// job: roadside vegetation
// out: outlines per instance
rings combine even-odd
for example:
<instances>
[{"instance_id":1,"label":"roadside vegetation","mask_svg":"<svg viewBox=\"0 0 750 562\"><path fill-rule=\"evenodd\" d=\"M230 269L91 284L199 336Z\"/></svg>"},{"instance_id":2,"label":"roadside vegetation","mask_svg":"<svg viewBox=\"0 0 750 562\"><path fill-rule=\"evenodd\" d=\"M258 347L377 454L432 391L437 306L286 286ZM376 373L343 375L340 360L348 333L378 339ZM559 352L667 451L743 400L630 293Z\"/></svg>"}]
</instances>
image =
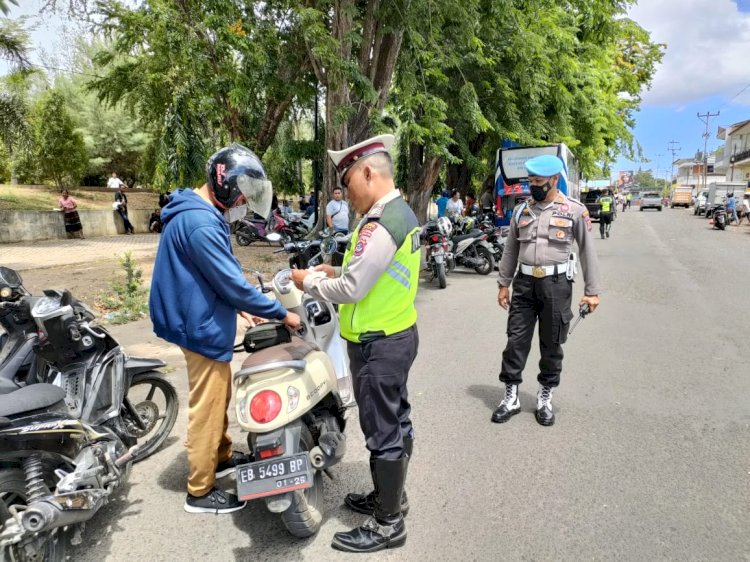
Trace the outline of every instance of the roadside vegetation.
<instances>
[{"instance_id":1,"label":"roadside vegetation","mask_svg":"<svg viewBox=\"0 0 750 562\"><path fill-rule=\"evenodd\" d=\"M58 207L58 200L60 196L60 190L52 186L20 186L0 185L0 211L51 211ZM79 210L107 210L112 211L112 204L114 200L114 190L104 191L91 191L84 189L69 188L70 195L76 199ZM127 191L129 209L152 210L158 206L158 194L141 190L131 189Z\"/></svg>"},{"instance_id":2,"label":"roadside vegetation","mask_svg":"<svg viewBox=\"0 0 750 562\"><path fill-rule=\"evenodd\" d=\"M102 292L96 304L103 313L104 318L113 324L122 324L145 318L148 312L148 290L143 287L143 273L129 251L117 258L124 276L120 275L112 281L108 290Z\"/></svg>"}]
</instances>

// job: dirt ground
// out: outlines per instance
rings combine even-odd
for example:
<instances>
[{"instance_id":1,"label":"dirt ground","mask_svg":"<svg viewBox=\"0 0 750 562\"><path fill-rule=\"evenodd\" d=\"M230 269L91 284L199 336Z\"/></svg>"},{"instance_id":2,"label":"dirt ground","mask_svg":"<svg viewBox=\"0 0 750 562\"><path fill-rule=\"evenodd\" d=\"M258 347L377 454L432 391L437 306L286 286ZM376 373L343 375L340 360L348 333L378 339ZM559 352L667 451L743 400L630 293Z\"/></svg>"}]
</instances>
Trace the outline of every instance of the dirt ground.
<instances>
[{"instance_id":1,"label":"dirt ground","mask_svg":"<svg viewBox=\"0 0 750 562\"><path fill-rule=\"evenodd\" d=\"M117 280L124 280L124 272L120 267L117 260L113 259L94 261L85 264L26 270L21 272L25 287L34 294L40 293L44 288L67 288L80 300L94 308L98 312L102 312L96 303L100 295L111 291L111 284ZM286 253L272 253L279 247L262 246L234 247L235 254L243 266L258 270L263 274L264 280L269 280L279 270L288 266ZM152 276L155 254L138 260L138 268L142 270L145 288L149 288ZM257 279L248 275L249 282L257 285Z\"/></svg>"}]
</instances>

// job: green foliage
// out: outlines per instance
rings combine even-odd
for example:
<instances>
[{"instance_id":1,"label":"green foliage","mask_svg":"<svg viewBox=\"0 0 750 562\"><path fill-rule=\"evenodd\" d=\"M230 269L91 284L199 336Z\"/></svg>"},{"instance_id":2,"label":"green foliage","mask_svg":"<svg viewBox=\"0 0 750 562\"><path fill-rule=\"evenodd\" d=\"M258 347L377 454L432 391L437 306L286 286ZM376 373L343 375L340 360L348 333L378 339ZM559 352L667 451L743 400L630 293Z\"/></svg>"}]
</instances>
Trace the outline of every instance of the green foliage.
<instances>
[{"instance_id":1,"label":"green foliage","mask_svg":"<svg viewBox=\"0 0 750 562\"><path fill-rule=\"evenodd\" d=\"M76 128L73 120L67 108L63 95L59 91L51 90L40 100L37 112L35 141L35 147L38 165L44 177L52 179L59 188L76 185L83 174L88 163L88 157L84 140L82 135Z\"/></svg>"},{"instance_id":2,"label":"green foliage","mask_svg":"<svg viewBox=\"0 0 750 562\"><path fill-rule=\"evenodd\" d=\"M143 287L142 270L137 267L137 263L133 260L131 252L127 252L122 256L118 258L119 263L125 273L125 279L118 278L111 283L112 294L101 294L97 304L108 313L104 316L113 324L122 324L144 318L148 312L148 291Z\"/></svg>"},{"instance_id":3,"label":"green foliage","mask_svg":"<svg viewBox=\"0 0 750 562\"><path fill-rule=\"evenodd\" d=\"M0 55L7 59L20 70L28 70L30 63L28 59L28 46L29 40L28 35L21 25L17 22L4 18L0 18ZM0 12L7 13L7 6L0 0Z\"/></svg>"}]
</instances>

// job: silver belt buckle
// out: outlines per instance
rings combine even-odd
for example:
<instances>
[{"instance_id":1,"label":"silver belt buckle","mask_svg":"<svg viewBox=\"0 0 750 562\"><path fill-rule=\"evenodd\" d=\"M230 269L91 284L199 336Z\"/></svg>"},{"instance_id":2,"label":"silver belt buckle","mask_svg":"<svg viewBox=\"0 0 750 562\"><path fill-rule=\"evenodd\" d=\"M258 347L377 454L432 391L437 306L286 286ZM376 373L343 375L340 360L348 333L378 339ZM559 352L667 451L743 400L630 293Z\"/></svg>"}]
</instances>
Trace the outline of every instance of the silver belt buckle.
<instances>
[{"instance_id":1,"label":"silver belt buckle","mask_svg":"<svg viewBox=\"0 0 750 562\"><path fill-rule=\"evenodd\" d=\"M536 278L544 278L546 275L545 269L540 266L534 266L532 270L532 276Z\"/></svg>"}]
</instances>

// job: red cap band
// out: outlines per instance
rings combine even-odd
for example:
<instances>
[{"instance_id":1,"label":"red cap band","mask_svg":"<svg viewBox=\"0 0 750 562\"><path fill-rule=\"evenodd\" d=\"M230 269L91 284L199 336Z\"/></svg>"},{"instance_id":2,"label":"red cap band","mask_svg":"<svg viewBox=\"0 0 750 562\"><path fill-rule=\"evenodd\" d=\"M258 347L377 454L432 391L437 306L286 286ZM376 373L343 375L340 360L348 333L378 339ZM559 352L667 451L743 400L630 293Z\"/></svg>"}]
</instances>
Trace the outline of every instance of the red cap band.
<instances>
[{"instance_id":1,"label":"red cap band","mask_svg":"<svg viewBox=\"0 0 750 562\"><path fill-rule=\"evenodd\" d=\"M349 166L361 158L377 152L385 152L385 146L381 143L372 143L374 144L367 145L360 148L356 151L349 154L338 163L337 170L341 173Z\"/></svg>"}]
</instances>

